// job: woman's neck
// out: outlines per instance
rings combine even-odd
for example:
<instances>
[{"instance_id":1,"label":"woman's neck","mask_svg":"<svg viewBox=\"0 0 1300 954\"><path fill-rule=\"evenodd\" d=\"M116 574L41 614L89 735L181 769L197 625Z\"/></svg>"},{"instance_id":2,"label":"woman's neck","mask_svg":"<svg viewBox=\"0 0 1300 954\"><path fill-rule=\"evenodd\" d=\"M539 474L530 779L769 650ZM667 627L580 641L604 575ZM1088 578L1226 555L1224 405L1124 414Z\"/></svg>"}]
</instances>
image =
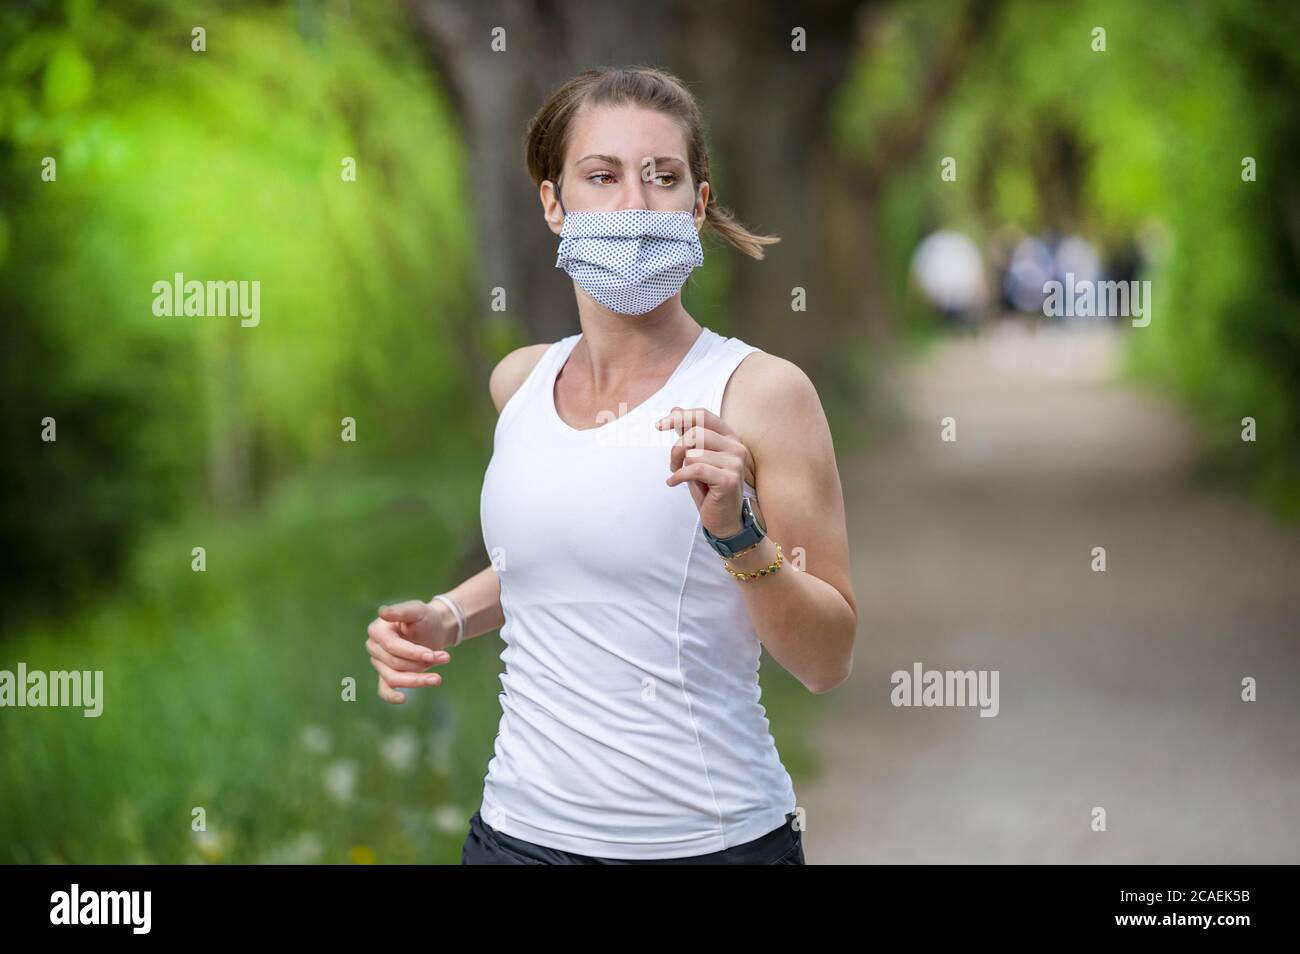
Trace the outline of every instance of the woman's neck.
<instances>
[{"instance_id":1,"label":"woman's neck","mask_svg":"<svg viewBox=\"0 0 1300 954\"><path fill-rule=\"evenodd\" d=\"M702 331L701 327L681 305L680 296L675 296L653 310L641 316L616 315L593 302L578 302L582 335L571 357L590 379L595 390L600 391L618 387L624 382L646 376L668 375L680 362Z\"/></svg>"}]
</instances>

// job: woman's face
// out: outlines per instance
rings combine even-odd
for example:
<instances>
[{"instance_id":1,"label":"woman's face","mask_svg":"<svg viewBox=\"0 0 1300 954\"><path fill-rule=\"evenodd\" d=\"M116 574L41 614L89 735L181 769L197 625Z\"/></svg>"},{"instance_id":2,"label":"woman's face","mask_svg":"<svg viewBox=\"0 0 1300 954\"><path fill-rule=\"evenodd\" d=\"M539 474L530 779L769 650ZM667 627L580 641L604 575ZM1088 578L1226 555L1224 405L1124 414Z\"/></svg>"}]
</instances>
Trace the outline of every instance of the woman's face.
<instances>
[{"instance_id":1,"label":"woman's face","mask_svg":"<svg viewBox=\"0 0 1300 954\"><path fill-rule=\"evenodd\" d=\"M689 211L695 216L697 230L702 227L709 193L708 183L701 183L698 193L693 186L687 162L686 138L677 122L664 113L633 105L584 107L574 118L561 177L561 193L565 210L573 211L614 211L626 209L646 209L654 211ZM560 235L564 216L552 183L548 180L540 187L545 216L553 232Z\"/></svg>"}]
</instances>

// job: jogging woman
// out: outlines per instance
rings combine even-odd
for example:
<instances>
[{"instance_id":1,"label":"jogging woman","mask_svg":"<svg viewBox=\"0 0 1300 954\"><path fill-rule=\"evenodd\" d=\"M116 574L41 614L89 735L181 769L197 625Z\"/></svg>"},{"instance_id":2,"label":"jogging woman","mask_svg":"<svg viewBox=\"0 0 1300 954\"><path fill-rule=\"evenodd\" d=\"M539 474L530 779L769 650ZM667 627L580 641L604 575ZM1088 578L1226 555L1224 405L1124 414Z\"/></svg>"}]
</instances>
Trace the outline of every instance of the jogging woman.
<instances>
[{"instance_id":1,"label":"jogging woman","mask_svg":"<svg viewBox=\"0 0 1300 954\"><path fill-rule=\"evenodd\" d=\"M499 627L504 643L500 722L479 808L471 819L461 863L534 864L723 863L803 864L802 827L791 780L779 757L760 698L758 667L763 648L812 692L823 693L844 682L851 669L856 624L842 495L828 424L813 384L795 364L699 325L682 306L680 288L703 259L698 234L703 227L756 260L776 237L752 235L715 202L698 104L679 79L656 69L587 70L551 94L529 125L525 154L547 225L559 238L557 265L573 278L580 331L555 342L522 347L505 356L491 373L490 392L499 414L481 498L482 531L492 565L432 600L381 607L366 640L383 700L402 703L400 688L439 684L452 647Z\"/></svg>"}]
</instances>

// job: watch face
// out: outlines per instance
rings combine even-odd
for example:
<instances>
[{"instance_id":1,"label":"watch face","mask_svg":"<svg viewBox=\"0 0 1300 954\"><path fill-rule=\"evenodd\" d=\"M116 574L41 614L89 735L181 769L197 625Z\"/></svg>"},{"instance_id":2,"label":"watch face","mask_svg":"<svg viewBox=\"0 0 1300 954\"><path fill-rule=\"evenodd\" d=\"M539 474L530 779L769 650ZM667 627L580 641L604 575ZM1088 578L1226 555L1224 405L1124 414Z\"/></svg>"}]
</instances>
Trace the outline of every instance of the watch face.
<instances>
[{"instance_id":1,"label":"watch face","mask_svg":"<svg viewBox=\"0 0 1300 954\"><path fill-rule=\"evenodd\" d=\"M757 509L753 504L753 498L746 496L743 501L744 507L749 511L754 522L758 529L766 536L766 528L761 520Z\"/></svg>"}]
</instances>

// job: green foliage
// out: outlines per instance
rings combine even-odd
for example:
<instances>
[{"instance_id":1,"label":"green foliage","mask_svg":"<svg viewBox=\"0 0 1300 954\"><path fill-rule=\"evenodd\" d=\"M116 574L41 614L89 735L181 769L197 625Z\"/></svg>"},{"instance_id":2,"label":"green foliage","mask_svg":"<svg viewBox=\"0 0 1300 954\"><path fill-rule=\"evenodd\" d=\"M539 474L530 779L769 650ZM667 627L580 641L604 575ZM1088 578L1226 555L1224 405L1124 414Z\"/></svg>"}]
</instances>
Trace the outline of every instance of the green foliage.
<instances>
[{"instance_id":1,"label":"green foliage","mask_svg":"<svg viewBox=\"0 0 1300 954\"><path fill-rule=\"evenodd\" d=\"M84 5L0 13L0 165L9 188L0 207L0 288L12 309L3 364L4 438L24 459L19 472L6 476L5 548L32 550L34 558L5 582L6 606L41 580L70 595L120 561L137 529L198 499L245 499L304 467L345 465L358 446L340 441L341 418L352 417L368 463L433 458L439 449L474 447L478 441L463 410L469 364L458 351L455 323L466 324L474 242L465 201L461 149L452 116L404 21L385 5L355 5L350 17L322 13L318 40L301 35L292 8L241 4L200 14L170 5L136 3L88 10ZM261 324L243 328L235 317L159 317L153 312L155 282L171 282L176 273L201 281L259 281ZM102 546L51 539L46 507L53 498L65 522L82 527ZM39 443L39 421L48 415L58 420L58 445ZM196 19L207 30L205 53L190 49ZM41 180L45 156L57 162L55 181ZM345 156L356 161L356 182L343 181Z\"/></svg>"},{"instance_id":2,"label":"green foliage","mask_svg":"<svg viewBox=\"0 0 1300 954\"><path fill-rule=\"evenodd\" d=\"M906 285L908 257L925 233L940 224L956 227L984 245L1007 225L1030 233L1052 227L1085 235L1112 253L1141 234L1166 235L1167 252L1143 277L1153 282L1154 321L1130 335L1135 372L1179 389L1203 415L1209 445L1252 478L1282 509L1300 509L1300 226L1295 218L1297 134L1295 104L1300 98L1300 13L1294 5L1133 3L1111 0L1064 6L1017 0L980 7L954 0L938 4L892 4L874 17L871 46L841 100L835 126L842 149L871 160L893 145L884 138L898 120L924 111L926 82L941 68L963 19L972 33L960 48L955 82L938 103L918 157L888 170L882 200L887 274L897 276L893 298L915 321L923 312ZM1239 441L1240 419L1248 415L1260 421L1260 442L1252 445ZM937 173L945 155L958 159L958 181L943 183ZM1258 160L1258 182L1241 181L1244 156ZM1094 51L1092 30L1106 29L1106 51Z\"/></svg>"}]
</instances>

